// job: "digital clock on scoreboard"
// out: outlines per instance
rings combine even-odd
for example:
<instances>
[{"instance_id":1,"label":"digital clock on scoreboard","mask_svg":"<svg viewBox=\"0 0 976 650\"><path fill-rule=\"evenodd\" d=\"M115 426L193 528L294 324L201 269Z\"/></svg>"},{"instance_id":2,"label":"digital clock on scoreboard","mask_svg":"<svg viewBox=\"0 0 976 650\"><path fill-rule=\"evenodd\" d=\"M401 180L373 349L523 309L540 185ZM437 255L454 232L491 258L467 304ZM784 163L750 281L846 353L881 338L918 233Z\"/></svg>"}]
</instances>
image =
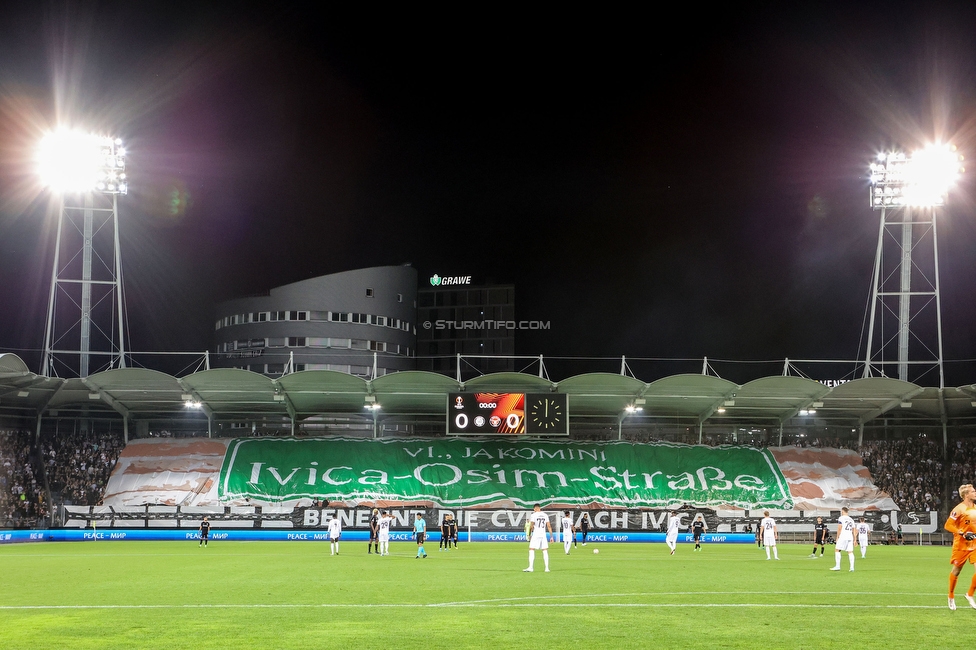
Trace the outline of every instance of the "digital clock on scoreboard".
<instances>
[{"instance_id":1,"label":"digital clock on scoreboard","mask_svg":"<svg viewBox=\"0 0 976 650\"><path fill-rule=\"evenodd\" d=\"M447 434L452 435L568 435L568 407L566 395L553 393L454 393L449 395L447 419Z\"/></svg>"}]
</instances>

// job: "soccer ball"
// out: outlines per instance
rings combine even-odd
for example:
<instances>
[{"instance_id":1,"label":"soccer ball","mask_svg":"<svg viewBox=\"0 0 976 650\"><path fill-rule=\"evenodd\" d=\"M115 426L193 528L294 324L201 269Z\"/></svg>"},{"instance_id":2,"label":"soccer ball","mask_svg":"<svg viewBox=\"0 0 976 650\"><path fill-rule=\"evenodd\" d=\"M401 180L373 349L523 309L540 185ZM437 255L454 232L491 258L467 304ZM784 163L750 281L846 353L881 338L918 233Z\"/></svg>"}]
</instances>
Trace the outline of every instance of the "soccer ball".
<instances>
[{"instance_id":1,"label":"soccer ball","mask_svg":"<svg viewBox=\"0 0 976 650\"><path fill-rule=\"evenodd\" d=\"M594 549L593 552L595 554L599 554L599 549Z\"/></svg>"}]
</instances>

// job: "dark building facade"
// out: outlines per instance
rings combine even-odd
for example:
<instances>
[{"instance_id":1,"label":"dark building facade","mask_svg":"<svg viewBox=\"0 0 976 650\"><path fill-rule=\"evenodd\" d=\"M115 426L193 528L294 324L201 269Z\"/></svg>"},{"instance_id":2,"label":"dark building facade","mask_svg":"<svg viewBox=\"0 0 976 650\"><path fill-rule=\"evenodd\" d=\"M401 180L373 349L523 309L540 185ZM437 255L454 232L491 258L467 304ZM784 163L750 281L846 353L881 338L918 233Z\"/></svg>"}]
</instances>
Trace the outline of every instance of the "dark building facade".
<instances>
[{"instance_id":1,"label":"dark building facade","mask_svg":"<svg viewBox=\"0 0 976 650\"><path fill-rule=\"evenodd\" d=\"M453 376L457 374L459 354L464 355L460 364L462 378L484 373L514 371L515 337L515 286L510 284L472 285L469 277L451 278L434 275L417 292L417 369L439 372ZM508 358L485 358L477 355L497 355Z\"/></svg>"}]
</instances>

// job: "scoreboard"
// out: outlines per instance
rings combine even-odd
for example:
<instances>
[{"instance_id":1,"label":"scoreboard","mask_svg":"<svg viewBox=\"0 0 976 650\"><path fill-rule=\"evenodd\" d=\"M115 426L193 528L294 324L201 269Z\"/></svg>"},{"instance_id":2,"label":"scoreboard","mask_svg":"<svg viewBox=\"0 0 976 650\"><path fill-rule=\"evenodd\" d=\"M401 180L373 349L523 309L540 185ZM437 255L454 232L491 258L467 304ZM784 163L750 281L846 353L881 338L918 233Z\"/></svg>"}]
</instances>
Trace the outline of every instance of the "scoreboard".
<instances>
[{"instance_id":1,"label":"scoreboard","mask_svg":"<svg viewBox=\"0 0 976 650\"><path fill-rule=\"evenodd\" d=\"M567 395L554 393L453 393L448 396L447 431L448 435L569 435Z\"/></svg>"}]
</instances>

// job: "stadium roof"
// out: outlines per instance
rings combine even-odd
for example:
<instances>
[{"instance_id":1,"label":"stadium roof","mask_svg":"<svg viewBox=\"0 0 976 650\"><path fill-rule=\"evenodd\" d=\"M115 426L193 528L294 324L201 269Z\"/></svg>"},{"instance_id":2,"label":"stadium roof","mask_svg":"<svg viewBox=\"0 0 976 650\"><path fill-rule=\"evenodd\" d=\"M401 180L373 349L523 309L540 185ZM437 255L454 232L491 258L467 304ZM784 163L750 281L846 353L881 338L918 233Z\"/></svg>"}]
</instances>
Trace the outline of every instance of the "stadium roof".
<instances>
[{"instance_id":1,"label":"stadium roof","mask_svg":"<svg viewBox=\"0 0 976 650\"><path fill-rule=\"evenodd\" d=\"M862 423L888 414L941 421L976 418L976 385L939 390L888 378L861 378L832 387L798 376L767 376L741 385L706 374L677 374L648 383L627 375L608 373L581 374L556 382L529 373L492 373L461 382L442 374L416 371L398 372L369 380L336 371L314 370L292 373L276 379L241 369L210 369L179 377L147 369L133 368L109 370L81 379L48 378L34 374L16 354L0 354L0 413L27 415L104 407L132 419L170 416L186 411L188 401L211 417L277 415L299 419L320 415L363 414L367 402L379 403L384 415L444 415L449 392L555 392L568 394L571 417L623 417L628 406L641 406L640 417L668 417L703 421L724 418L785 422L813 408L818 419Z\"/></svg>"}]
</instances>

